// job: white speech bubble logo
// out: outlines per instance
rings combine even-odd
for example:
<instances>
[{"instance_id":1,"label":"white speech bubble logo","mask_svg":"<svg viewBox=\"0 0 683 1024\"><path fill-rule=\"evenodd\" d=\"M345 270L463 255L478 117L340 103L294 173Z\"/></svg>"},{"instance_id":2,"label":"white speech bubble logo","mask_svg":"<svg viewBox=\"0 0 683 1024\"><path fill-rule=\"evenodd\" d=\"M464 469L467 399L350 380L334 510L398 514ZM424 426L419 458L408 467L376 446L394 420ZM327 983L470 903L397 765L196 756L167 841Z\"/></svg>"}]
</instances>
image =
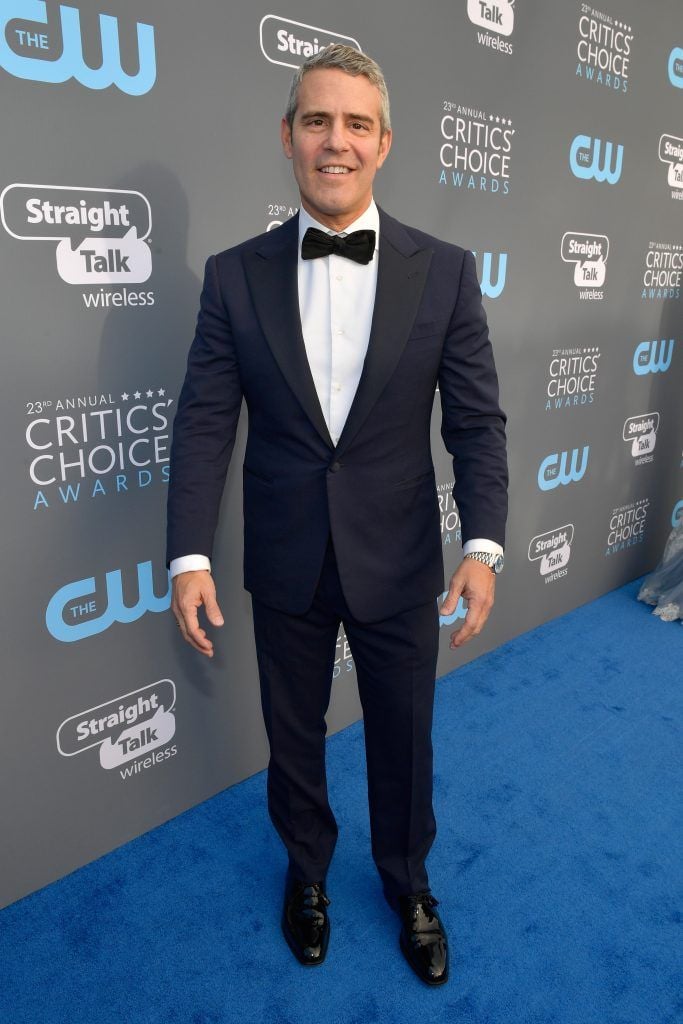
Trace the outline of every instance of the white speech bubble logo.
<instances>
[{"instance_id":1,"label":"white speech bubble logo","mask_svg":"<svg viewBox=\"0 0 683 1024\"><path fill-rule=\"evenodd\" d=\"M581 232L565 232L561 241L561 258L565 262L574 264L573 280L575 285L580 288L591 287L602 287L606 278L606 263L609 253L609 240L607 236Z\"/></svg>"},{"instance_id":2,"label":"white speech bubble logo","mask_svg":"<svg viewBox=\"0 0 683 1024\"><path fill-rule=\"evenodd\" d=\"M269 13L262 18L259 27L259 44L264 57L273 64L296 69L310 56L336 42L341 42L350 45L361 51L360 43L352 37L314 26L274 15Z\"/></svg>"},{"instance_id":3,"label":"white speech bubble logo","mask_svg":"<svg viewBox=\"0 0 683 1024\"><path fill-rule=\"evenodd\" d=\"M71 284L112 284L141 283L148 280L152 271L151 251L148 245L137 238L137 229L133 226L123 238L113 239L88 237L72 250L70 241L66 238L57 245L56 256L58 273L65 282Z\"/></svg>"},{"instance_id":4,"label":"white speech bubble logo","mask_svg":"<svg viewBox=\"0 0 683 1024\"><path fill-rule=\"evenodd\" d=\"M540 561L540 574L544 576L558 569L566 566L570 558L571 550L569 544L565 543L563 546L552 552L548 552L543 555Z\"/></svg>"},{"instance_id":5,"label":"white speech bubble logo","mask_svg":"<svg viewBox=\"0 0 683 1024\"><path fill-rule=\"evenodd\" d=\"M506 37L511 35L514 27L514 0L468 0L467 13L471 22L483 28L488 29Z\"/></svg>"},{"instance_id":6,"label":"white speech bubble logo","mask_svg":"<svg viewBox=\"0 0 683 1024\"><path fill-rule=\"evenodd\" d=\"M100 745L100 765L106 769L115 768L131 760L142 756L170 741L175 733L175 714L160 707L151 719L140 721L122 731L115 742L109 737Z\"/></svg>"}]
</instances>

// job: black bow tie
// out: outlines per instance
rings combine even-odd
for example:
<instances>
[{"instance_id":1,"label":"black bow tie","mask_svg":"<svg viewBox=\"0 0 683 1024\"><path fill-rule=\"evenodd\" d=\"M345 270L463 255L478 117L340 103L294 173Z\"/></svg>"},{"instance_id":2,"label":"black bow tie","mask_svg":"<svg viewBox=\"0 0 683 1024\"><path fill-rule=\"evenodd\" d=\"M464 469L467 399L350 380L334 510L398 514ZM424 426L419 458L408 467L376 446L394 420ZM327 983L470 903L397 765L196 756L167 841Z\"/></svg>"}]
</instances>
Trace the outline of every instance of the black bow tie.
<instances>
[{"instance_id":1,"label":"black bow tie","mask_svg":"<svg viewBox=\"0 0 683 1024\"><path fill-rule=\"evenodd\" d=\"M308 228L303 238L301 251L302 259L308 260L326 256L334 253L354 261L360 264L368 264L373 258L375 246L375 232L371 230L359 230L352 232L344 237L340 235L331 235L315 228Z\"/></svg>"}]
</instances>

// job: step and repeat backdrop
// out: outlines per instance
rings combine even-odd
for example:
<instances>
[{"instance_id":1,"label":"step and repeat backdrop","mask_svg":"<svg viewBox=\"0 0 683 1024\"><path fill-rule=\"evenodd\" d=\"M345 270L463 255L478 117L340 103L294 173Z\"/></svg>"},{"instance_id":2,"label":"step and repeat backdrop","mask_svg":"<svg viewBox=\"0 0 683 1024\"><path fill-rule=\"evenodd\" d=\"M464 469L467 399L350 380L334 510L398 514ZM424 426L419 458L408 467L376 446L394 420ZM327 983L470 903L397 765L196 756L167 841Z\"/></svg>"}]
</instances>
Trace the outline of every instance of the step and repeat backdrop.
<instances>
[{"instance_id":1,"label":"step and repeat backdrop","mask_svg":"<svg viewBox=\"0 0 683 1024\"><path fill-rule=\"evenodd\" d=\"M279 224L297 210L297 190L279 144L279 126L293 69L308 55L335 40L356 43L384 66L392 98L394 149L377 179L376 199L395 217L475 252L509 423L511 515L496 608L485 634L462 652L448 651L448 636L466 609L443 621L440 674L651 569L683 507L681 416L683 213L683 11L679 1L469 0L286 1L274 9L242 0L202 0L192 5L161 0L0 0L0 330L2 334L3 624L0 906L33 891L266 766L267 750L260 710L249 600L242 588L241 464L247 423L243 419L227 485L214 569L226 621L210 663L183 646L169 610L170 588L164 561L165 504L173 417L196 315L206 256ZM447 574L461 559L459 516L451 497L452 467L441 440L437 395L432 434ZM360 717L352 653L342 630L338 642L330 731ZM242 825L225 821L226 844ZM595 672L611 671L608 649Z\"/></svg>"}]
</instances>

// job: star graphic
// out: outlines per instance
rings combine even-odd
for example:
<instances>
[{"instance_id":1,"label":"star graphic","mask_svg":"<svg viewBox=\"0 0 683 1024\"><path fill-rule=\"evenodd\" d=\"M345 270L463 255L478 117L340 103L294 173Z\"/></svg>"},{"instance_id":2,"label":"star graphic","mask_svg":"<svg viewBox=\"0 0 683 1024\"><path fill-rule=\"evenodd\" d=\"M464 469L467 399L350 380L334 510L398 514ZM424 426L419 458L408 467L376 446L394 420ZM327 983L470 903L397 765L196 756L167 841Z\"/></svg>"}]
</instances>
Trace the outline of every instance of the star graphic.
<instances>
[{"instance_id":1,"label":"star graphic","mask_svg":"<svg viewBox=\"0 0 683 1024\"><path fill-rule=\"evenodd\" d=\"M151 390L147 390L146 393L146 397L148 398L152 398L153 396L153 391Z\"/></svg>"},{"instance_id":2,"label":"star graphic","mask_svg":"<svg viewBox=\"0 0 683 1024\"><path fill-rule=\"evenodd\" d=\"M141 392L140 391L136 391L135 393L134 391L134 398L137 400L139 400L141 396Z\"/></svg>"},{"instance_id":3,"label":"star graphic","mask_svg":"<svg viewBox=\"0 0 683 1024\"><path fill-rule=\"evenodd\" d=\"M159 397L164 397L165 395L165 390L164 388L160 388L157 393Z\"/></svg>"},{"instance_id":4,"label":"star graphic","mask_svg":"<svg viewBox=\"0 0 683 1024\"><path fill-rule=\"evenodd\" d=\"M128 393L123 392L121 396L122 401L126 402L129 398L129 397Z\"/></svg>"}]
</instances>

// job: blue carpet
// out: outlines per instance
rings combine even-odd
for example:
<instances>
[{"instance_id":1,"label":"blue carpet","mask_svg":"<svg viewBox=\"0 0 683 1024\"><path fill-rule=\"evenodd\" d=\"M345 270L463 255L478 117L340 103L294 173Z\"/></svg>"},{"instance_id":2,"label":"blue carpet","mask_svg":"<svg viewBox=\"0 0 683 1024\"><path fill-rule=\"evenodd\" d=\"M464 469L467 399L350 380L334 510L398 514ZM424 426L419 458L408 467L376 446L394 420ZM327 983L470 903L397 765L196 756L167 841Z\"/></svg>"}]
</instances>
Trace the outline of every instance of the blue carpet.
<instances>
[{"instance_id":1,"label":"blue carpet","mask_svg":"<svg viewBox=\"0 0 683 1024\"><path fill-rule=\"evenodd\" d=\"M247 1024L362 1024L424 1020L454 1024L673 1024L683 1019L680 981L681 867L680 793L681 747L677 734L683 638L681 625L662 623L635 601L635 582L513 641L442 680L438 686L435 729L437 840L429 862L430 876L452 939L452 981L441 989L429 990L413 976L397 948L397 921L384 902L370 857L361 724L355 725L328 741L331 800L340 821L340 838L330 875L332 939L326 965L312 970L298 966L280 937L278 921L285 858L265 814L265 778L263 772L0 913L0 1020L5 1024L220 1024L243 1021Z\"/></svg>"}]
</instances>

